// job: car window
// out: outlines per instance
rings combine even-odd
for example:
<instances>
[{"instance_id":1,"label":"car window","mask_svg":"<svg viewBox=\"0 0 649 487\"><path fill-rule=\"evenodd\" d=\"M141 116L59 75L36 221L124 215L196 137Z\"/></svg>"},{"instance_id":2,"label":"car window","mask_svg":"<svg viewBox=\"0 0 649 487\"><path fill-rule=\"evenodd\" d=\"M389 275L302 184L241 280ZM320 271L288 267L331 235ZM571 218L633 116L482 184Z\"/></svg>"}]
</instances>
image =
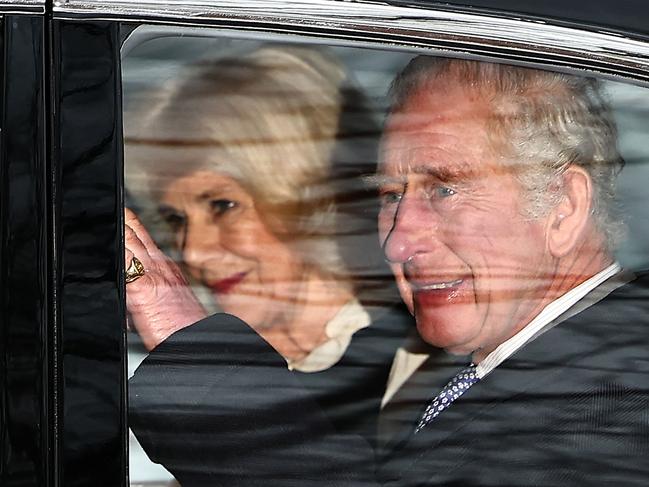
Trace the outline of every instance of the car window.
<instances>
[{"instance_id":1,"label":"car window","mask_svg":"<svg viewBox=\"0 0 649 487\"><path fill-rule=\"evenodd\" d=\"M321 467L323 485L354 478L340 472L361 471L363 446L344 456L339 447L360 441L370 450L390 451L405 435L420 438L446 428L473 406L506 401L509 420L482 409L474 434L515 430L514 420L525 423L518 440L489 435L487 457L496 461L501 445L518 445L521 462L492 476L496 483L517 483L525 457L539 467L553 455L572 460L614 448L592 431L601 427L620 428L631 442L637 442L642 420L602 412L605 426L573 411L581 404L596 416L616 401L602 383L628 390L644 402L635 374L644 369L642 320L642 271L649 263L649 216L647 208L649 101L646 88L620 80L463 58L452 53L429 53L256 34L225 33L212 29L142 26L132 32L122 48L128 332L128 371L131 386L130 485L195 485L235 478L246 486L265 478L309 474L310 462ZM389 472L442 483L453 481L449 446L437 459ZM580 382L572 393L569 382L549 381L558 364L571 364ZM588 474L562 462L558 470L577 477ZM565 415L551 414L549 404L556 395ZM536 391L515 388L538 380ZM616 459L589 472L615 468ZM623 328L626 312L637 327ZM468 459L479 455L461 442ZM550 423L532 424L535 413ZM467 479L480 471L467 468Z\"/></svg>"}]
</instances>

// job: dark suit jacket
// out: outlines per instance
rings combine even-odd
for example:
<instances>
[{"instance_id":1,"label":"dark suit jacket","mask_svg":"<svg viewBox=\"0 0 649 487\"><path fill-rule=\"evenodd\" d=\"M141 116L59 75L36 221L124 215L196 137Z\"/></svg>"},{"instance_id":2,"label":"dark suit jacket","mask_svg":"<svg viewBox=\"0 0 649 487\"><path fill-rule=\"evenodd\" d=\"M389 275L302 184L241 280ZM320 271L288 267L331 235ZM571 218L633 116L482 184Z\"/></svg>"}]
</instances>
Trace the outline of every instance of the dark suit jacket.
<instances>
[{"instance_id":1,"label":"dark suit jacket","mask_svg":"<svg viewBox=\"0 0 649 487\"><path fill-rule=\"evenodd\" d=\"M526 345L468 391L429 425L398 450L391 453L381 467L382 484L391 485L516 486L560 486L649 485L649 277L645 275L631 283L619 288L603 300L556 326Z\"/></svg>"},{"instance_id":2,"label":"dark suit jacket","mask_svg":"<svg viewBox=\"0 0 649 487\"><path fill-rule=\"evenodd\" d=\"M186 487L198 485L335 486L408 486L433 485L464 486L635 486L649 483L649 280L646 274L532 341L469 390L433 422L403 446L374 464L372 449L356 435L339 433L313 399L262 341L246 365L238 362L237 339L220 346L221 367L202 369L201 361L213 362L213 352L196 355L189 344L163 345L135 377L133 427L152 457L172 467ZM173 393L185 401L179 409L166 394L164 382L178 383L178 377L186 377L185 394ZM230 414L242 401L248 401L244 415ZM291 404L281 403L284 397L291 397ZM429 393L437 393L438 384Z\"/></svg>"},{"instance_id":3,"label":"dark suit jacket","mask_svg":"<svg viewBox=\"0 0 649 487\"><path fill-rule=\"evenodd\" d=\"M318 373L289 372L284 360L247 325L233 316L222 314L214 315L175 334L150 353L130 381L130 425L151 459L166 466L185 487L208 486L362 485L373 482L373 469L359 469L358 465L374 465L372 441L380 405L394 354L413 321L400 305L387 309L369 309L374 322L370 326L355 333L345 354L334 367Z\"/></svg>"}]
</instances>

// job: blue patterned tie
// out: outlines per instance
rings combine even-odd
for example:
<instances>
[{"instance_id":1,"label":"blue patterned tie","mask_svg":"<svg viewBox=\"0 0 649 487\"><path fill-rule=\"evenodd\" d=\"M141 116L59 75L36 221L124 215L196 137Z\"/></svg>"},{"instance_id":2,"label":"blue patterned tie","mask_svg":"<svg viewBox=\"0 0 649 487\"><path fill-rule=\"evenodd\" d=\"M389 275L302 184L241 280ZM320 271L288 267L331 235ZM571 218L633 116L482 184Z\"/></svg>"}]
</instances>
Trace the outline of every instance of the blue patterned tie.
<instances>
[{"instance_id":1,"label":"blue patterned tie","mask_svg":"<svg viewBox=\"0 0 649 487\"><path fill-rule=\"evenodd\" d=\"M414 432L416 434L433 420L455 400L459 397L474 384L479 380L476 374L476 366L472 364L459 372L454 378L450 380L437 396L432 399L426 408Z\"/></svg>"}]
</instances>

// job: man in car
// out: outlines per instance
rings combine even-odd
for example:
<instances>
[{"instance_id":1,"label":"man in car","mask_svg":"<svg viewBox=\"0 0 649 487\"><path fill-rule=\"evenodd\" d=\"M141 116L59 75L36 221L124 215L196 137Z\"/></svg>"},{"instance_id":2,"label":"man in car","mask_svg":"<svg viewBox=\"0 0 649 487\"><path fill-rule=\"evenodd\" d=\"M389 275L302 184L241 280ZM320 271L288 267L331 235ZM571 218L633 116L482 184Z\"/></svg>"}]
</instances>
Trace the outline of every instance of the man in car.
<instances>
[{"instance_id":1,"label":"man in car","mask_svg":"<svg viewBox=\"0 0 649 487\"><path fill-rule=\"evenodd\" d=\"M422 381L425 396L414 402L417 414L403 424L395 444L375 464L373 453L361 439L339 433L313 404L278 355L252 331L228 315L212 317L220 338L226 329L234 340L211 339L195 342L182 329L153 350L132 381L133 426L149 451L165 449L165 462L186 487L202 485L338 485L430 485L487 486L644 485L649 477L649 290L649 277L622 271L612 254L621 229L612 211L616 176L622 167L612 115L597 80L488 63L420 57L414 60L396 80L376 179L381 195L379 226L384 252L423 341L459 357L468 356L467 364L427 364L431 379ZM236 398L252 388L266 398L283 390L298 400L276 408L251 408ZM162 302L157 319L167 312ZM248 361L238 359L243 349Z\"/></svg>"},{"instance_id":2,"label":"man in car","mask_svg":"<svg viewBox=\"0 0 649 487\"><path fill-rule=\"evenodd\" d=\"M412 61L393 84L393 105L385 128L380 169L376 178L382 201L379 224L384 251L404 300L416 320L418 333L426 342L454 354L470 356L466 363L450 372L448 367L437 370L421 408L382 468L384 481L407 485L600 485L620 481L637 486L649 479L646 459L649 454L649 306L648 279L622 271L612 252L622 230L612 211L616 178L623 165L612 115L597 80L544 71L471 61L421 57Z\"/></svg>"}]
</instances>

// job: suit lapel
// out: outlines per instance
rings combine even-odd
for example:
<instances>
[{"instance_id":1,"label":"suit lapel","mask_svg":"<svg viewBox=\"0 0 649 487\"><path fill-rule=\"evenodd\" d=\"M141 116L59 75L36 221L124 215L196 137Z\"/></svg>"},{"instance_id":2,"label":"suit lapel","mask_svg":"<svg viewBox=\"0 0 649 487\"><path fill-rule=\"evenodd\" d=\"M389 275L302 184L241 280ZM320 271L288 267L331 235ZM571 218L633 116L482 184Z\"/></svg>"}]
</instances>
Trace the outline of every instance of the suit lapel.
<instances>
[{"instance_id":1,"label":"suit lapel","mask_svg":"<svg viewBox=\"0 0 649 487\"><path fill-rule=\"evenodd\" d=\"M502 457L501 452L481 450L481 440L498 435L516 434L525 429L526 433L487 444L502 444L508 451L529 449L530 430L535 430L541 412L551 419L562 418L551 425L574 425L576 411L563 410L566 406L575 407L571 401L575 394L588 398L607 374L618 378L620 373L628 370L628 354L619 351L627 351L631 343L646 343L647 330L644 312L649 294L648 276L643 276L632 285L623 286L608 294L612 289L599 290L604 298L586 309L580 308L578 314L567 313L558 319L566 319L558 326L552 327L520 349L497 368L466 392L428 426L388 456L378 472L385 483L398 485L443 484L451 479L463 478L457 468L485 468L484 458ZM642 319L628 320L629 310L642 310Z\"/></svg>"},{"instance_id":2,"label":"suit lapel","mask_svg":"<svg viewBox=\"0 0 649 487\"><path fill-rule=\"evenodd\" d=\"M439 349L430 349L428 358L408 379L381 412L379 427L382 441L381 445L384 453L393 450L400 444L407 440L414 426L421 416L426 405L435 394L439 392L452 376L468 364L469 357L458 357L450 355Z\"/></svg>"},{"instance_id":3,"label":"suit lapel","mask_svg":"<svg viewBox=\"0 0 649 487\"><path fill-rule=\"evenodd\" d=\"M526 364L513 362L510 364L501 366L497 373L491 374L473 386L425 428L415 435L411 433L413 425L406 440L388 454L382 467L382 476L385 480L394 475L408 477L412 476L417 477L420 470L417 464L424 458L427 465L436 458L437 468L448 470L460 458L450 458L444 454L429 453L444 448L450 439L455 443L463 438L470 442L476 425L480 422L483 415L491 412L509 398L524 393L534 386L525 372ZM435 468L425 470L433 472Z\"/></svg>"},{"instance_id":4,"label":"suit lapel","mask_svg":"<svg viewBox=\"0 0 649 487\"><path fill-rule=\"evenodd\" d=\"M434 478L436 472L447 472L462 462L467 450L466 446L479 440L481 435L498 432L499 424L507 424L507 402L514 404L530 404L538 390L562 389L562 373L570 370L572 364L577 362L602 343L600 333L591 334L587 331L598 311L594 307L549 330L519 350L491 373L469 389L446 410L418 434L407 436L407 440L386 455L380 471L381 478L387 483L409 478L421 480L422 470ZM447 374L447 381L458 370ZM475 449L471 449L471 454L475 454Z\"/></svg>"}]
</instances>

